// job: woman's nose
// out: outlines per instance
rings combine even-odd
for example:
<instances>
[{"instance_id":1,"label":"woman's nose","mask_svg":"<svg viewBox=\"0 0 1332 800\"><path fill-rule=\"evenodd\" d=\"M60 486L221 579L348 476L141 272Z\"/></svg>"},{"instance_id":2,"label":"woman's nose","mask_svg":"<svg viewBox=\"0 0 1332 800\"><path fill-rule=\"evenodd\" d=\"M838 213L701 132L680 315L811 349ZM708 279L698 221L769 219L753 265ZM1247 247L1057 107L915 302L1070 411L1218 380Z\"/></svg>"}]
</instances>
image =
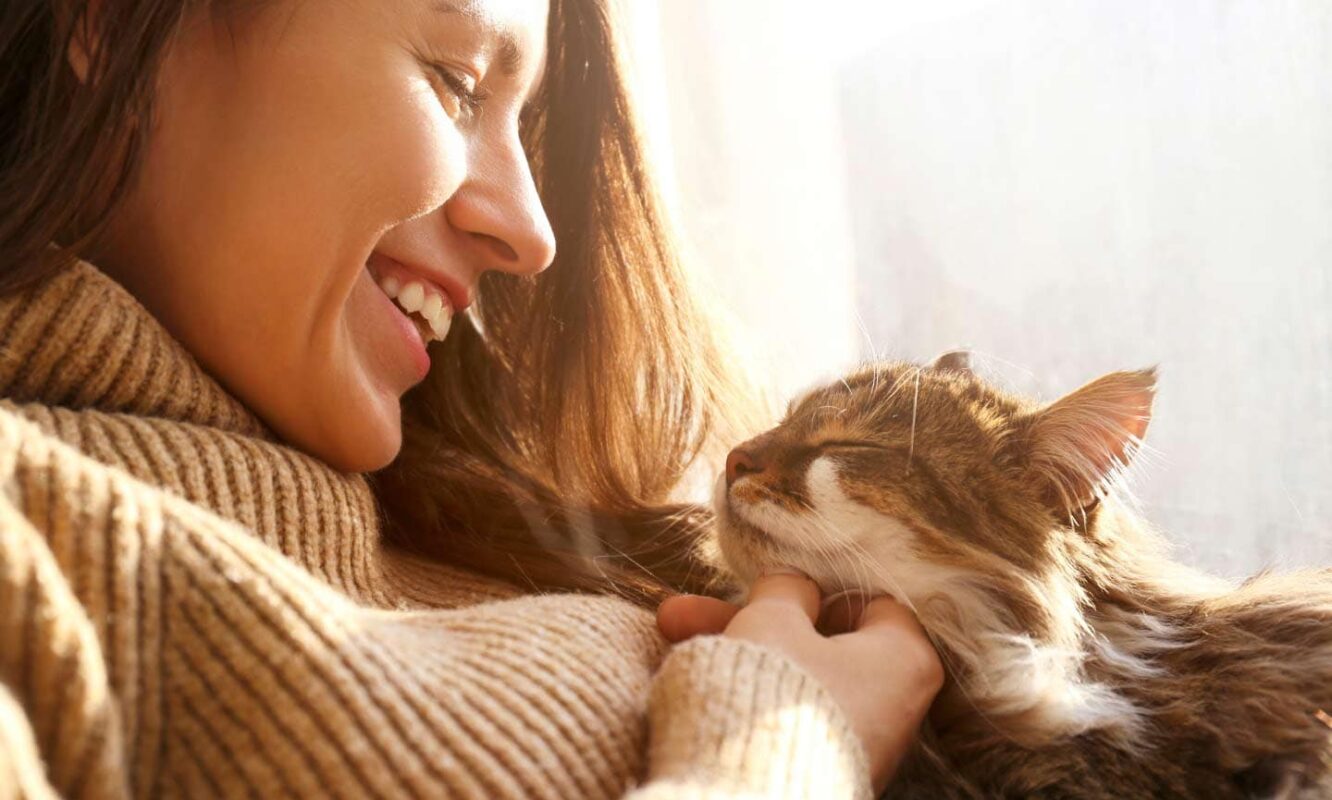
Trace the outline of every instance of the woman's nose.
<instances>
[{"instance_id":1,"label":"woman's nose","mask_svg":"<svg viewBox=\"0 0 1332 800\"><path fill-rule=\"evenodd\" d=\"M475 164L468 177L446 206L450 224L467 236L477 255L482 269L493 269L516 274L532 274L542 271L552 263L556 246L553 232L539 196L522 145L516 143Z\"/></svg>"}]
</instances>

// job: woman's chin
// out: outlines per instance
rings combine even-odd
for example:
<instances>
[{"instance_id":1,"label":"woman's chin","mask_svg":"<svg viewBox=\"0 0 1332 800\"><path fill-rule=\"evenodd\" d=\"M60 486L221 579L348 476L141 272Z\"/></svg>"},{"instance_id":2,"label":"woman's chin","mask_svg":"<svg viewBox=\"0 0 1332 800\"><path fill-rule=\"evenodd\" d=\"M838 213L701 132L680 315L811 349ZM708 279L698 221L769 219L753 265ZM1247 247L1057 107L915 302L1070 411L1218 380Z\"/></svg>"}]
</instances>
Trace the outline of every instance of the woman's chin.
<instances>
[{"instance_id":1,"label":"woman's chin","mask_svg":"<svg viewBox=\"0 0 1332 800\"><path fill-rule=\"evenodd\" d=\"M349 403L351 392L341 398L329 398L322 403L320 411L330 412L336 409L337 413L321 415L325 418L285 437L289 443L334 468L345 473L373 472L386 466L396 458L402 446L401 413L399 397L391 391L380 391L364 396L364 402Z\"/></svg>"}]
</instances>

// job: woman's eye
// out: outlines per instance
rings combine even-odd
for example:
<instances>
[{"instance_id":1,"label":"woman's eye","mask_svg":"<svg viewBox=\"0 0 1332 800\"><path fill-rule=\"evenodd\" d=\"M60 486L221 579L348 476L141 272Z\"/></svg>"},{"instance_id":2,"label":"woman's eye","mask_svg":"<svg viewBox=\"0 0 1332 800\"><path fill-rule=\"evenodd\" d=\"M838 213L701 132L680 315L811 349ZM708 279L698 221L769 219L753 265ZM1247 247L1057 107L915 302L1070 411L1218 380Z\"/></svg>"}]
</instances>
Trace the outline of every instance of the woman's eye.
<instances>
[{"instance_id":1,"label":"woman's eye","mask_svg":"<svg viewBox=\"0 0 1332 800\"><path fill-rule=\"evenodd\" d=\"M464 113L473 114L479 110L484 97L475 87L470 80L461 76L455 71L442 65L431 63L430 68L443 87L441 98L450 117L455 118Z\"/></svg>"}]
</instances>

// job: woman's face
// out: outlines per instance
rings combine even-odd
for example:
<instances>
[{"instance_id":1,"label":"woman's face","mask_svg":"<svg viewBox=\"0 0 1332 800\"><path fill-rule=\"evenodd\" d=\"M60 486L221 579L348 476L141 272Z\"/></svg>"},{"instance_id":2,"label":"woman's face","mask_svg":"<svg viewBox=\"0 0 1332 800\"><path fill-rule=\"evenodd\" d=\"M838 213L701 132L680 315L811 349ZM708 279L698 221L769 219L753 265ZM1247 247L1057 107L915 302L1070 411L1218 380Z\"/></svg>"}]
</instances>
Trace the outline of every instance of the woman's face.
<instances>
[{"instance_id":1,"label":"woman's face","mask_svg":"<svg viewBox=\"0 0 1332 800\"><path fill-rule=\"evenodd\" d=\"M91 258L127 286L202 363L286 440L344 470L375 470L393 459L401 445L400 397L427 374L425 340L445 333L451 313L468 305L482 271L532 274L550 265L555 245L519 139L519 113L535 92L544 62L547 0L278 0L236 20L203 13L182 31L163 64L143 170L126 204L114 220L109 245Z\"/></svg>"}]
</instances>

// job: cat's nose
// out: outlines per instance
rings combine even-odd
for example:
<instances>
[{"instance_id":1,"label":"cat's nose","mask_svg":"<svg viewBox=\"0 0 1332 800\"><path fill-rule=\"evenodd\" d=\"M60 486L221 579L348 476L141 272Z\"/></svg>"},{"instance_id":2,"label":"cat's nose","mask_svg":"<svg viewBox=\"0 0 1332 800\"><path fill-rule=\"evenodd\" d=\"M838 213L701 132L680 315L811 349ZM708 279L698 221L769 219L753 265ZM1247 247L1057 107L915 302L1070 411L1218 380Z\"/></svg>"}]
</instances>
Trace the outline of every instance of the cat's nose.
<instances>
[{"instance_id":1,"label":"cat's nose","mask_svg":"<svg viewBox=\"0 0 1332 800\"><path fill-rule=\"evenodd\" d=\"M760 473L766 468L758 453L738 447L729 452L726 462L726 481L729 488L737 479L747 474Z\"/></svg>"}]
</instances>

